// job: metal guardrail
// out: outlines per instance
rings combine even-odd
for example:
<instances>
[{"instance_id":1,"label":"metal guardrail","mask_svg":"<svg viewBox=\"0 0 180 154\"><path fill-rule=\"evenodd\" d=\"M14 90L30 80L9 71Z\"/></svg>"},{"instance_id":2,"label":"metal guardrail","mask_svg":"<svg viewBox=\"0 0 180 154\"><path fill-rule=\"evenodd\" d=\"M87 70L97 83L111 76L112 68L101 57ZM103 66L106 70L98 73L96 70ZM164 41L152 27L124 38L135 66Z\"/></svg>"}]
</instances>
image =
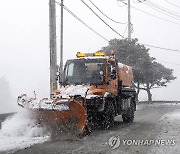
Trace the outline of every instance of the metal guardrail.
<instances>
[{"instance_id":1,"label":"metal guardrail","mask_svg":"<svg viewBox=\"0 0 180 154\"><path fill-rule=\"evenodd\" d=\"M148 101L139 101L136 103L143 104L149 104L162 103L162 104L165 103L163 104L168 103L180 103L180 101L150 101L152 102Z\"/></svg>"}]
</instances>

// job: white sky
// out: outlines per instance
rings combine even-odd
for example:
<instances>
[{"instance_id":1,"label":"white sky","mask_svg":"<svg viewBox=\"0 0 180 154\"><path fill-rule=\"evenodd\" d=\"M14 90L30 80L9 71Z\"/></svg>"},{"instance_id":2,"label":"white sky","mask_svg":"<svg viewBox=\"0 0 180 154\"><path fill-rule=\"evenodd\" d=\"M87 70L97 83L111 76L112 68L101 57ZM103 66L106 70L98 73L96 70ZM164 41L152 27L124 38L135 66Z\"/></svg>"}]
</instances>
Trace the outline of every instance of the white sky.
<instances>
[{"instance_id":1,"label":"white sky","mask_svg":"<svg viewBox=\"0 0 180 154\"><path fill-rule=\"evenodd\" d=\"M5 76L10 83L12 94L16 96L22 93L27 93L33 96L33 91L36 90L39 97L47 97L49 93L49 13L49 9L48 0L0 0L0 76ZM180 50L180 25L173 24L150 16L132 8L131 13L134 32L132 34L132 38L138 38L140 42L147 44ZM64 61L70 58L74 58L77 51L92 52L96 51L109 44L107 42L95 34L68 13L64 11ZM79 0L74 1L70 0L64 0L64 5L73 12L86 23L102 35L108 39L121 38L111 30L103 23ZM127 22L127 6L119 7L116 0L91 0L106 14L117 21ZM154 98L161 100L180 100L179 89L180 79L178 78L166 87L153 91ZM180 64L179 58L180 52L168 51L152 48L150 51L151 56L156 57L158 61ZM141 3L133 3L137 1L130 0L133 6L154 15L180 24L180 21L164 15L152 9ZM176 12L180 14L180 8L175 7L166 2L166 0L150 0L153 2ZM121 34L125 32L126 25L116 24L101 16L104 20ZM57 4L57 48L59 54L60 14L60 8ZM163 63L166 67L174 69L174 75L179 78L180 75L180 66ZM169 2L171 2L180 6L180 1L174 0ZM92 5L90 6L99 14L100 14ZM142 94L141 98L143 99L147 97ZM124 36L127 37L127 30ZM88 0L84 1L90 4Z\"/></svg>"}]
</instances>

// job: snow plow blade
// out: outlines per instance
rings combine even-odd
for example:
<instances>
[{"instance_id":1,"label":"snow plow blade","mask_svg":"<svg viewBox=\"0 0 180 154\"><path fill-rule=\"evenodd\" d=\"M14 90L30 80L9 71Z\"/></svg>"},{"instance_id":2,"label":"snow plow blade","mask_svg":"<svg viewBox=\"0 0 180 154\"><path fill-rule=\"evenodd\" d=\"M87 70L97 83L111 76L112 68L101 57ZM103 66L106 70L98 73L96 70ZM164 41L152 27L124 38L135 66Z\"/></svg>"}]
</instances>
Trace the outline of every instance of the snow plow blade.
<instances>
[{"instance_id":1,"label":"snow plow blade","mask_svg":"<svg viewBox=\"0 0 180 154\"><path fill-rule=\"evenodd\" d=\"M25 94L18 97L18 105L22 107L26 108L30 111L32 118L35 118L39 123L43 123L44 124L48 127L52 128L52 130L69 129L74 131L77 135L81 135L84 134L87 129L87 115L86 110L80 102L73 99L62 99L58 98L54 100L44 99L38 102L34 99L28 99L26 95Z\"/></svg>"},{"instance_id":2,"label":"snow plow blade","mask_svg":"<svg viewBox=\"0 0 180 154\"><path fill-rule=\"evenodd\" d=\"M42 109L34 111L36 110L33 110L34 114L35 112L36 117L39 121L51 126L51 127L56 129L62 127L67 127L73 129L79 134L83 133L84 130L86 125L87 120L86 116L86 112L84 108L79 102L75 101L71 101L69 104L69 108L71 109L64 111L50 110L46 109L48 110Z\"/></svg>"}]
</instances>

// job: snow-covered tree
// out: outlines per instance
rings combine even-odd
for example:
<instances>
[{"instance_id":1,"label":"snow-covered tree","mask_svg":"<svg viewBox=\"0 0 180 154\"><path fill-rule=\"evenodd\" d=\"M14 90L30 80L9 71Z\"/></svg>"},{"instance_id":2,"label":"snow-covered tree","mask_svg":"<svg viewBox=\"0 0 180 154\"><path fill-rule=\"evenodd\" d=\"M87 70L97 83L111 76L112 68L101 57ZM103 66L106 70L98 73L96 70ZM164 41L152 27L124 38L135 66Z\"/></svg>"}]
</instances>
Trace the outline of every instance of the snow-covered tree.
<instances>
[{"instance_id":1,"label":"snow-covered tree","mask_svg":"<svg viewBox=\"0 0 180 154\"><path fill-rule=\"evenodd\" d=\"M0 110L1 113L5 112L9 112L10 111L12 107L11 106L11 101L12 97L11 94L10 87L9 83L4 76L2 77L0 77L0 107L1 105Z\"/></svg>"},{"instance_id":2,"label":"snow-covered tree","mask_svg":"<svg viewBox=\"0 0 180 154\"><path fill-rule=\"evenodd\" d=\"M166 87L167 85L167 83L172 82L170 81L175 79L177 78L173 76L173 70L168 68L167 68L161 64L156 62L157 61L154 61L150 63L145 63L143 67L142 66L143 71L140 77L135 76L137 85L137 87L139 90L141 89L146 91L148 95L148 101L152 101L152 95L150 90L155 88Z\"/></svg>"},{"instance_id":3,"label":"snow-covered tree","mask_svg":"<svg viewBox=\"0 0 180 154\"><path fill-rule=\"evenodd\" d=\"M116 57L119 62L126 64L132 67L133 69L135 86L137 89L137 94L139 94L140 90L144 90L147 92L149 101L152 101L152 95L150 90L154 88L159 88L165 86L172 80L176 79L177 78L173 76L173 70L165 67L161 64L156 62L154 57L149 56L149 49L145 47L145 46L138 43L138 39L134 39L130 40L126 39L112 39L114 40L110 40L109 44L107 47L103 47L103 50L105 50L107 55L111 55L110 54L111 49L116 51Z\"/></svg>"}]
</instances>

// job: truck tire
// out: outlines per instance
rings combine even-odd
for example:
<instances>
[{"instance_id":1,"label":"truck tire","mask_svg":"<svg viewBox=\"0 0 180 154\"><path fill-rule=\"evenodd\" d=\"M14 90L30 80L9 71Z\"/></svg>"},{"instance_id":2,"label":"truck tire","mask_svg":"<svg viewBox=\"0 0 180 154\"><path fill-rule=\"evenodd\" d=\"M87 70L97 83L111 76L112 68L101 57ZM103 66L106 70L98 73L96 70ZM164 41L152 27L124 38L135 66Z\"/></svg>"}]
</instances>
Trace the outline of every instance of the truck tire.
<instances>
[{"instance_id":1,"label":"truck tire","mask_svg":"<svg viewBox=\"0 0 180 154\"><path fill-rule=\"evenodd\" d=\"M114 107L113 102L112 100L107 100L105 107L105 108L102 118L102 125L104 129L107 129L114 124L115 111Z\"/></svg>"},{"instance_id":2,"label":"truck tire","mask_svg":"<svg viewBox=\"0 0 180 154\"><path fill-rule=\"evenodd\" d=\"M131 97L130 107L125 114L122 114L122 118L124 123L132 123L134 120L135 104L135 103Z\"/></svg>"},{"instance_id":3,"label":"truck tire","mask_svg":"<svg viewBox=\"0 0 180 154\"><path fill-rule=\"evenodd\" d=\"M82 138L86 136L89 136L91 134L92 130L92 126L89 122L89 124L87 124L85 128L84 127L84 131L80 134L77 134L77 137Z\"/></svg>"}]
</instances>

